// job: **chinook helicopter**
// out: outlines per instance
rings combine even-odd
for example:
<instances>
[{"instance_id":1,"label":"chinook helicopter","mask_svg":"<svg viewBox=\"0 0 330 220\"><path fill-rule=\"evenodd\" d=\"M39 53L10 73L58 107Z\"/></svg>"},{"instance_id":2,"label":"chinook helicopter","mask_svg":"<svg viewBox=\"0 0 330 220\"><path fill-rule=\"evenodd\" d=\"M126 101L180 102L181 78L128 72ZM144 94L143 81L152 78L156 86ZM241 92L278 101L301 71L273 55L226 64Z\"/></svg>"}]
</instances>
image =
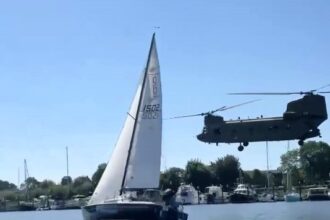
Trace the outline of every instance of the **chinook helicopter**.
<instances>
[{"instance_id":1,"label":"chinook helicopter","mask_svg":"<svg viewBox=\"0 0 330 220\"><path fill-rule=\"evenodd\" d=\"M305 92L273 93L229 93L232 95L291 95L295 94L304 95L302 98L289 102L285 111L282 116L274 117L260 117L252 119L245 119L229 120L225 121L223 117L218 115L214 115L215 112L222 111L242 105L243 105L257 101L255 100L229 107L223 107L209 112L192 115L174 117L177 118L199 116L204 116L204 127L201 134L197 135L197 139L203 142L219 144L220 143L239 143L238 150L243 151L244 147L248 146L249 142L272 141L293 140L297 139L300 146L304 144L304 140L317 136L321 137L320 131L317 127L327 119L327 112L325 98L321 95L315 93L318 89ZM320 93L330 93L330 92L317 92Z\"/></svg>"}]
</instances>

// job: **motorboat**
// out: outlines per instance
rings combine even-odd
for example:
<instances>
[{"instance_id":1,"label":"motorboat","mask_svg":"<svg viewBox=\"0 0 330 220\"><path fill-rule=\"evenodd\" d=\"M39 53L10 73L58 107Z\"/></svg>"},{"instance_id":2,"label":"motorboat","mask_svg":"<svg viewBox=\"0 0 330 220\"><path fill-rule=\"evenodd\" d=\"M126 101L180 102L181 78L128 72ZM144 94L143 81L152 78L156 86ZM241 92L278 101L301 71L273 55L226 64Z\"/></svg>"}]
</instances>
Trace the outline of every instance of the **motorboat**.
<instances>
[{"instance_id":1,"label":"motorboat","mask_svg":"<svg viewBox=\"0 0 330 220\"><path fill-rule=\"evenodd\" d=\"M187 205L198 204L199 200L199 198L198 191L191 185L180 185L178 189L176 194L175 201L180 204Z\"/></svg>"},{"instance_id":2,"label":"motorboat","mask_svg":"<svg viewBox=\"0 0 330 220\"><path fill-rule=\"evenodd\" d=\"M276 200L275 196L273 194L269 193L264 193L258 196L258 202L275 202Z\"/></svg>"},{"instance_id":3,"label":"motorboat","mask_svg":"<svg viewBox=\"0 0 330 220\"><path fill-rule=\"evenodd\" d=\"M222 187L218 186L213 186L213 185L205 188L205 192L204 195L206 195L206 200L208 204L213 204L222 203L224 202L224 198L225 196L223 190L222 192Z\"/></svg>"},{"instance_id":4,"label":"motorboat","mask_svg":"<svg viewBox=\"0 0 330 220\"><path fill-rule=\"evenodd\" d=\"M159 200L159 193L153 189L158 189L160 176L161 149L162 129L162 96L159 64L154 33L152 39L146 66L143 72L135 95L132 102L130 109L127 113L127 117L114 149L112 155L92 196L87 205L82 207L83 216L85 220L94 220L109 219L116 220L187 220L187 214L177 209L170 207L165 207L164 203Z\"/></svg>"},{"instance_id":5,"label":"motorboat","mask_svg":"<svg viewBox=\"0 0 330 220\"><path fill-rule=\"evenodd\" d=\"M244 203L253 202L257 201L257 196L256 192L252 188L245 184L239 184L237 187L229 197L231 203Z\"/></svg>"},{"instance_id":6,"label":"motorboat","mask_svg":"<svg viewBox=\"0 0 330 220\"><path fill-rule=\"evenodd\" d=\"M326 187L317 187L313 188L309 188L307 194L307 200L315 200L313 201L320 200L329 200L330 198L329 199L328 188Z\"/></svg>"},{"instance_id":7,"label":"motorboat","mask_svg":"<svg viewBox=\"0 0 330 220\"><path fill-rule=\"evenodd\" d=\"M299 193L293 192L289 192L291 193L286 193L288 194L284 195L284 200L287 202L292 202L301 201L301 199Z\"/></svg>"}]
</instances>

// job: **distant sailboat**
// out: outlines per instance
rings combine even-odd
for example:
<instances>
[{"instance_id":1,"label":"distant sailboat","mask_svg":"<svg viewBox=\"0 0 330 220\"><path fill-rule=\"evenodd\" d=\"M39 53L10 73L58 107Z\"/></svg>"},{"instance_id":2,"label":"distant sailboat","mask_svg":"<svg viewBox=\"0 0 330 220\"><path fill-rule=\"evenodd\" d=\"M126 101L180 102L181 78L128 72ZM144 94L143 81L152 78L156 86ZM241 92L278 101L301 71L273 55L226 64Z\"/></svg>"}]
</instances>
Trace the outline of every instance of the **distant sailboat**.
<instances>
[{"instance_id":1,"label":"distant sailboat","mask_svg":"<svg viewBox=\"0 0 330 220\"><path fill-rule=\"evenodd\" d=\"M104 172L87 206L83 207L83 215L85 220L108 219L157 220L162 218L163 207L161 201L159 192L151 189L158 189L159 185L161 153L162 123L162 96L159 65L155 39L155 35L153 35L148 57L146 68L143 74L129 112L115 148Z\"/></svg>"}]
</instances>

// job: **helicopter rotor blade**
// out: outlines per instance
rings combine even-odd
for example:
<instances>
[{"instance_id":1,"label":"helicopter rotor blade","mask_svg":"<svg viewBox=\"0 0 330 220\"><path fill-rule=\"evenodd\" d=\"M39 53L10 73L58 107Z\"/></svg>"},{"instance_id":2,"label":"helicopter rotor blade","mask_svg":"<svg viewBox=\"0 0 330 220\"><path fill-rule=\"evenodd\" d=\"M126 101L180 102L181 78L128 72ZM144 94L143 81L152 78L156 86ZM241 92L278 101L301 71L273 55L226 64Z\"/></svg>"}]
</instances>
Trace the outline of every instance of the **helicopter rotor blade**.
<instances>
[{"instance_id":1,"label":"helicopter rotor blade","mask_svg":"<svg viewBox=\"0 0 330 220\"><path fill-rule=\"evenodd\" d=\"M207 113L212 114L218 111L221 111L226 108L226 106L222 106L221 108L216 109L209 112Z\"/></svg>"},{"instance_id":2,"label":"helicopter rotor blade","mask_svg":"<svg viewBox=\"0 0 330 220\"><path fill-rule=\"evenodd\" d=\"M227 107L225 107L217 111L223 111L234 108L244 105L259 101L261 100L259 99L255 99L253 100L252 100L242 103Z\"/></svg>"},{"instance_id":3,"label":"helicopter rotor blade","mask_svg":"<svg viewBox=\"0 0 330 220\"><path fill-rule=\"evenodd\" d=\"M228 93L228 95L286 95L299 94L303 94L306 92L244 92L242 93Z\"/></svg>"},{"instance_id":4,"label":"helicopter rotor blade","mask_svg":"<svg viewBox=\"0 0 330 220\"><path fill-rule=\"evenodd\" d=\"M318 88L311 91L317 91L325 88L330 87L330 84L326 84L328 85L325 85L319 88ZM319 93L321 93L320 91ZM328 93L327 91L326 93ZM322 93L323 93L323 92L322 91Z\"/></svg>"},{"instance_id":5,"label":"helicopter rotor blade","mask_svg":"<svg viewBox=\"0 0 330 220\"><path fill-rule=\"evenodd\" d=\"M200 113L198 114L194 114L181 116L171 117L173 118L168 118L168 120L173 119L185 118L189 117L204 116L208 114L212 114L217 111L220 111L226 107L227 106L222 106L222 107L212 111Z\"/></svg>"},{"instance_id":6,"label":"helicopter rotor blade","mask_svg":"<svg viewBox=\"0 0 330 220\"><path fill-rule=\"evenodd\" d=\"M195 114L189 115L179 116L168 118L169 120L174 119L185 118L190 117L203 116L207 114L208 113L198 113L200 114Z\"/></svg>"},{"instance_id":7,"label":"helicopter rotor blade","mask_svg":"<svg viewBox=\"0 0 330 220\"><path fill-rule=\"evenodd\" d=\"M316 89L313 89L308 91L290 92L246 92L232 93L228 93L228 95L292 95L296 94L301 95L312 95L316 93L330 93L330 92L326 91L318 92L318 91L328 87L330 87L330 84L328 84L323 86L322 86Z\"/></svg>"}]
</instances>

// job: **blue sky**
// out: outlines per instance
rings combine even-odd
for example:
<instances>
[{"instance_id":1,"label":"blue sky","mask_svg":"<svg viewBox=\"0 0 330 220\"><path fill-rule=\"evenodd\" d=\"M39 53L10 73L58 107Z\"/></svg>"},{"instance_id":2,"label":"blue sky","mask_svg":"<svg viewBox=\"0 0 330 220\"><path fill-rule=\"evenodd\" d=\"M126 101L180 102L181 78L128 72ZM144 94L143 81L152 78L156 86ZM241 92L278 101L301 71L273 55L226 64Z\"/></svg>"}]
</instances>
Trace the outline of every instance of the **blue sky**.
<instances>
[{"instance_id":1,"label":"blue sky","mask_svg":"<svg viewBox=\"0 0 330 220\"><path fill-rule=\"evenodd\" d=\"M27 159L30 174L39 180L51 179L57 182L66 174L65 147L69 147L70 175L74 178L80 175L92 175L99 164L108 160L123 124L141 72L145 64L152 33L158 25L156 37L161 68L163 95L163 113L165 117L204 112L225 105L232 105L250 100L256 97L227 96L227 92L297 91L314 89L330 83L329 65L330 55L330 3L326 1L274 1L132 1L9 1L1 3L0 15L0 178L17 184L17 173L19 168L23 181L23 159ZM237 155L244 170L256 168L266 169L265 143L252 143L242 152L237 152L237 144L215 146L199 142L195 137L202 129L203 117L163 121L163 145L162 170L173 166L184 167L189 159L198 158L206 164L228 154ZM280 116L286 108L286 103L300 96L266 96L261 101L222 113L225 119L264 116ZM280 165L280 156L287 150L287 142L269 142L270 168L275 169ZM320 126L323 137L314 139L330 142L330 125L327 120ZM296 141L290 141L291 148L297 147Z\"/></svg>"}]
</instances>

